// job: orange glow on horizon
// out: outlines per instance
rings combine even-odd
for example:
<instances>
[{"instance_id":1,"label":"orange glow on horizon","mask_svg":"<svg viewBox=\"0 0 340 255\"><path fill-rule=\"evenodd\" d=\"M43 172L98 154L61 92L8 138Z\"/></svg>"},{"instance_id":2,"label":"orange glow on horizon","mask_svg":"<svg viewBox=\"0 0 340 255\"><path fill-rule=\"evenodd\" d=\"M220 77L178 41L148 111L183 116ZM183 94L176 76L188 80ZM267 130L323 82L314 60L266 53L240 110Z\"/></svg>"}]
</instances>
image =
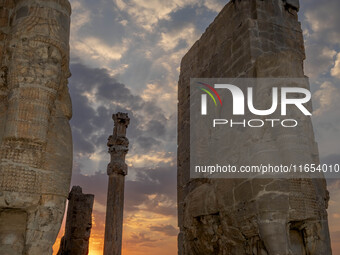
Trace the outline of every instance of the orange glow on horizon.
<instances>
[{"instance_id":1,"label":"orange glow on horizon","mask_svg":"<svg viewBox=\"0 0 340 255\"><path fill-rule=\"evenodd\" d=\"M92 251L94 250L90 251L89 251L88 255L102 255L102 252L98 251Z\"/></svg>"},{"instance_id":2,"label":"orange glow on horizon","mask_svg":"<svg viewBox=\"0 0 340 255\"><path fill-rule=\"evenodd\" d=\"M150 226L167 225L171 225L176 227L177 221L175 217L162 215L141 210L133 213L125 213L124 218L123 233L122 254L127 255L154 255L158 254L167 255L172 255L177 253L177 235L169 236L163 233L150 230ZM91 236L89 242L89 255L103 255L105 224L105 213L102 212L102 205L95 203L93 214ZM64 234L65 226L65 218L53 248L53 255L56 255L59 249L60 241ZM100 212L96 211L97 206Z\"/></svg>"}]
</instances>

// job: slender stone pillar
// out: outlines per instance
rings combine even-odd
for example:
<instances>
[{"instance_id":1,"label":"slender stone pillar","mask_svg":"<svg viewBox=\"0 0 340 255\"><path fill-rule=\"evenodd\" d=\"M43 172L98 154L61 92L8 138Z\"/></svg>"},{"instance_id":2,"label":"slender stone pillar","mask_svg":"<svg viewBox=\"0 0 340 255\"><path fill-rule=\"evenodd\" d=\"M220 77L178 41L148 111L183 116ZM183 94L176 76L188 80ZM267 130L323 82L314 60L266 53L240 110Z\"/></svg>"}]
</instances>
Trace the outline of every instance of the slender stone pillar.
<instances>
[{"instance_id":1,"label":"slender stone pillar","mask_svg":"<svg viewBox=\"0 0 340 255\"><path fill-rule=\"evenodd\" d=\"M89 241L92 225L92 214L94 199L94 194L83 194L81 186L73 186L68 198L69 201L68 206L66 223L65 230L65 234L61 241L60 248L57 255L87 255L89 248Z\"/></svg>"},{"instance_id":2,"label":"slender stone pillar","mask_svg":"<svg viewBox=\"0 0 340 255\"><path fill-rule=\"evenodd\" d=\"M123 216L124 196L124 187L125 175L127 175L127 165L125 162L125 157L128 151L129 140L126 137L126 128L128 127L130 119L126 113L117 113L112 116L115 124L113 134L108 139L109 152L111 156L111 160L107 168L107 173L109 176L109 181L107 199L106 219L105 230L104 255L121 255L122 235Z\"/></svg>"}]
</instances>

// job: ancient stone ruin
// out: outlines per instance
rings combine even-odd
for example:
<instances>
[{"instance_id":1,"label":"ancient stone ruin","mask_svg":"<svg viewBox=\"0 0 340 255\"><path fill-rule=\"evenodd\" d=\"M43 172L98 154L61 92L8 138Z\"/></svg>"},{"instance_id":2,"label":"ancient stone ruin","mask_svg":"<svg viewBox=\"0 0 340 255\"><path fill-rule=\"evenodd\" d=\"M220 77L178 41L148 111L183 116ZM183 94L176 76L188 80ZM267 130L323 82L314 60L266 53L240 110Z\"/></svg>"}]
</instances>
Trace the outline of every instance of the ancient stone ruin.
<instances>
[{"instance_id":1,"label":"ancient stone ruin","mask_svg":"<svg viewBox=\"0 0 340 255\"><path fill-rule=\"evenodd\" d=\"M51 254L53 245L58 234L64 213L66 199L68 195L72 166L72 141L69 123L72 114L71 105L67 84L69 75L69 39L71 7L67 0L0 0L0 53L1 67L0 90L0 254L12 255L25 254L33 255L42 254Z\"/></svg>"},{"instance_id":2,"label":"ancient stone ruin","mask_svg":"<svg viewBox=\"0 0 340 255\"><path fill-rule=\"evenodd\" d=\"M305 58L304 43L301 27L298 21L299 2L295 0L234 0L227 4L202 36L182 59L178 97L178 208L180 233L178 239L179 255L189 254L282 255L310 255L331 254L327 215L326 211L329 197L324 179L261 179L257 178L239 179L190 179L190 96L190 78L247 77L253 78L274 77L304 77L303 62ZM294 129L276 132L271 129L264 129L251 133L242 134L236 128L230 133L230 140L226 141L227 145L235 147L233 155L226 151L225 158L234 160L241 165L245 159L250 161L297 162L302 158L311 163L319 163L318 149L315 140L310 119ZM247 138L248 144L242 143L238 138L242 135ZM268 91L261 91L261 100L265 100Z\"/></svg>"},{"instance_id":3,"label":"ancient stone ruin","mask_svg":"<svg viewBox=\"0 0 340 255\"><path fill-rule=\"evenodd\" d=\"M78 186L73 186L68 198L69 202L68 203L67 215L65 229L65 233L61 240L60 248L57 255L87 255L89 250L89 240L91 232L92 224L92 214L94 199L94 195L90 194L82 194L82 188Z\"/></svg>"},{"instance_id":4,"label":"ancient stone ruin","mask_svg":"<svg viewBox=\"0 0 340 255\"><path fill-rule=\"evenodd\" d=\"M125 177L127 174L128 167L125 161L125 157L128 151L129 140L126 137L126 130L130 121L127 113L120 113L113 114L114 126L113 134L108 139L108 145L111 158L107 168L107 173L109 177L107 200L104 246L104 255L121 255L122 237L123 216L124 198L124 193Z\"/></svg>"}]
</instances>

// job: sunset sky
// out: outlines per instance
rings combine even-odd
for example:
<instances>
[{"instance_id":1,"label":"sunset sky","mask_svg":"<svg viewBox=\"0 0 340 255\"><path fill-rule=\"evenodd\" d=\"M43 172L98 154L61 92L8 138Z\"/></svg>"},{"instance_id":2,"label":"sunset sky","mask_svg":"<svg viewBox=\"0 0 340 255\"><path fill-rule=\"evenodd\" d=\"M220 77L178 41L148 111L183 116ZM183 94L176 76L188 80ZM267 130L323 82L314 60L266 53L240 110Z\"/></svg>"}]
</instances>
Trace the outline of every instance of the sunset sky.
<instances>
[{"instance_id":1,"label":"sunset sky","mask_svg":"<svg viewBox=\"0 0 340 255\"><path fill-rule=\"evenodd\" d=\"M93 227L90 242L90 255L102 254L104 231L107 182L106 167L109 161L106 144L108 136L112 133L113 125L111 115L119 111L128 112L131 119L127 134L130 141L130 150L127 157L130 172L126 178L123 241L123 255L173 255L177 253L176 176L177 85L180 61L183 56L214 19L217 14L228 1L223 0L70 0L73 10L71 28L71 66L72 76L68 82L73 104L73 118L71 122L73 132L74 150L74 163L72 185L80 185L85 193L95 194L93 217ZM304 31L306 52L305 72L310 78L314 109L313 122L322 162L333 163L340 163L340 26L340 0L300 0L301 8L299 16ZM328 212L331 232L333 254L340 254L340 180L335 179L328 182L331 199ZM54 247L54 255L57 251L60 239L64 231L64 224Z\"/></svg>"}]
</instances>

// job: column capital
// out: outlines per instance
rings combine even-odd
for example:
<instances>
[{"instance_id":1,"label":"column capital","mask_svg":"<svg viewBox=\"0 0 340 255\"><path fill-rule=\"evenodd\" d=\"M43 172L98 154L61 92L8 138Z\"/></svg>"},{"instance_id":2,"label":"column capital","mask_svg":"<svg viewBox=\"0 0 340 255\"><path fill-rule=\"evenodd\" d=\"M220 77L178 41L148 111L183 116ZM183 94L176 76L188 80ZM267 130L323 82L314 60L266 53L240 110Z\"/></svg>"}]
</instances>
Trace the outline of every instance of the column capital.
<instances>
[{"instance_id":1,"label":"column capital","mask_svg":"<svg viewBox=\"0 0 340 255\"><path fill-rule=\"evenodd\" d=\"M118 112L118 113L112 115L112 119L114 120L114 126L115 124L114 131L114 135L121 136L126 136L126 130L130 122L130 118L129 118L127 113Z\"/></svg>"},{"instance_id":2,"label":"column capital","mask_svg":"<svg viewBox=\"0 0 340 255\"><path fill-rule=\"evenodd\" d=\"M128 151L129 141L126 136L126 130L129 124L130 120L127 113L118 112L112 116L114 123L113 135L109 136L107 144L108 148L109 147L108 151L110 154L111 160L107 168L107 174L110 175L114 173L120 174L125 176L127 173L127 166L125 162L125 157Z\"/></svg>"}]
</instances>

